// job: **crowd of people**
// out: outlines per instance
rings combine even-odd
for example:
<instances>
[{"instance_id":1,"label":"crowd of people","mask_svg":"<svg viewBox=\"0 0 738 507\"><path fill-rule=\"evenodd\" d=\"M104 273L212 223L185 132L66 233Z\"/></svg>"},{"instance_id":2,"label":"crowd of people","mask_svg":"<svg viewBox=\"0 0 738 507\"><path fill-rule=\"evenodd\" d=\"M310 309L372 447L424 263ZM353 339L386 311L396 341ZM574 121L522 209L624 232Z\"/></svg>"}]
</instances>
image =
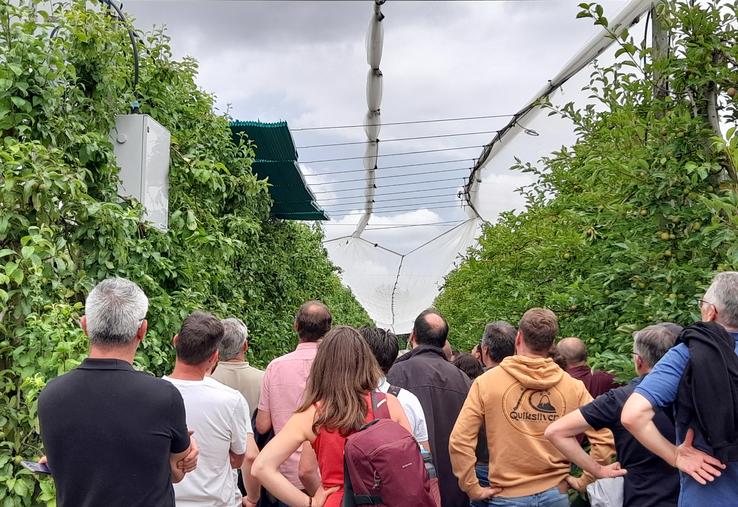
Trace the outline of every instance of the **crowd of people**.
<instances>
[{"instance_id":1,"label":"crowd of people","mask_svg":"<svg viewBox=\"0 0 738 507\"><path fill-rule=\"evenodd\" d=\"M738 506L738 272L718 273L699 303L701 321L683 328L670 322L651 325L633 333L633 361L637 377L621 386L612 374L589 368L585 343L576 336L560 339L557 317L550 309L530 308L516 324L498 321L486 324L479 344L469 353L451 350L446 319L435 309L424 310L416 319L404 351L392 331L333 325L331 311L319 301L308 301L298 309L293 326L300 341L295 350L271 361L264 372L247 363L248 327L238 318L221 319L200 310L187 316L171 342L177 356L171 373L160 379L132 367L147 332L148 298L136 284L120 277L103 280L88 294L81 326L90 340L89 356L76 368L50 381L39 396L38 415L46 462L55 482L58 507L134 506L242 506L337 507L364 504L423 507L501 506L568 507L572 489L588 495L600 505L650 507L711 505Z\"/></svg>"}]
</instances>

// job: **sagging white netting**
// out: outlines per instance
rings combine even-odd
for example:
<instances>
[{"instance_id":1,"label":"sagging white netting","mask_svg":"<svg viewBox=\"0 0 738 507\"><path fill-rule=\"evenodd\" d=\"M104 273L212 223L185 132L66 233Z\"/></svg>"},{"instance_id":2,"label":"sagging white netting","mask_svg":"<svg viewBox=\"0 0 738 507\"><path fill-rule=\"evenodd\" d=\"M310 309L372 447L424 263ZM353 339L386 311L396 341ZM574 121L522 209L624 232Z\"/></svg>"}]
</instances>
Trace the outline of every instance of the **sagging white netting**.
<instances>
[{"instance_id":1,"label":"sagging white netting","mask_svg":"<svg viewBox=\"0 0 738 507\"><path fill-rule=\"evenodd\" d=\"M431 306L441 289L445 277L462 259L465 252L474 245L484 222L495 222L501 209L494 196L517 159L533 163L564 146L572 146L577 139L572 124L558 116L548 116L550 110L539 107L540 99L546 96L552 105L561 106L573 102L578 108L588 105L587 93L581 90L589 81L596 59L605 64L613 62L616 49L610 34L626 27L633 33L643 32L646 25L644 14L652 7L653 0L632 0L610 24L608 28L583 47L555 77L498 132L481 154L470 175L467 184L459 188L462 198L459 203L467 219L438 235L437 228L422 245L406 252L396 251L392 247L372 240L373 204L376 187L375 174L377 167L379 116L382 88L382 75L379 70L383 35L381 5L384 0L376 0L367 38L367 60L370 67L367 83L367 103L369 111L366 118L368 141L364 165L366 172L365 207L357 227L352 235L326 240L324 244L332 261L341 269L342 279L378 326L391 329L398 334L410 332L415 317L424 309Z\"/></svg>"}]
</instances>

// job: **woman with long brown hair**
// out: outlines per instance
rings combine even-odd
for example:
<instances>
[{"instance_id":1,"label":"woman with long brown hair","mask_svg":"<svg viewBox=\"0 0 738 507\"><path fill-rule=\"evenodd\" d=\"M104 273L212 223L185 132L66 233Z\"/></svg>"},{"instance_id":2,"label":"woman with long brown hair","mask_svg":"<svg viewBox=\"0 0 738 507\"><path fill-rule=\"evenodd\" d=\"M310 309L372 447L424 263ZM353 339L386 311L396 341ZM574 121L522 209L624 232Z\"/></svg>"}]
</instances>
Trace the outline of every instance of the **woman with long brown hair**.
<instances>
[{"instance_id":1,"label":"woman with long brown hair","mask_svg":"<svg viewBox=\"0 0 738 507\"><path fill-rule=\"evenodd\" d=\"M343 498L343 450L346 437L360 428L372 418L370 393L376 389L382 374L374 356L365 341L355 329L345 326L340 326L331 330L321 342L308 379L303 404L280 431L261 452L252 467L252 472L269 491L284 503L293 507L339 507ZM310 442L316 453L322 484L312 497L293 486L279 471L278 466L305 442ZM411 432L410 426L401 406L395 397L386 395L387 405L392 419Z\"/></svg>"}]
</instances>

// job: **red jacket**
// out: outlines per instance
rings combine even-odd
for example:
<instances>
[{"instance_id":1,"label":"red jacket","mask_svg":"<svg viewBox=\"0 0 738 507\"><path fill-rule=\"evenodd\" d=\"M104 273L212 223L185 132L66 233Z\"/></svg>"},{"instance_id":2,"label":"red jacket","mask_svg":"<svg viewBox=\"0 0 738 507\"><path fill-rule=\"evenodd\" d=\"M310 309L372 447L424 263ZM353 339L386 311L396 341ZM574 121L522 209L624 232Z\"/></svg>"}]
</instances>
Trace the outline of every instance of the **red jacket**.
<instances>
[{"instance_id":1,"label":"red jacket","mask_svg":"<svg viewBox=\"0 0 738 507\"><path fill-rule=\"evenodd\" d=\"M587 390L593 398L597 398L598 396L607 392L614 388L619 386L614 380L614 376L606 372L594 370L584 365L567 368L567 372L572 377L583 382Z\"/></svg>"}]
</instances>

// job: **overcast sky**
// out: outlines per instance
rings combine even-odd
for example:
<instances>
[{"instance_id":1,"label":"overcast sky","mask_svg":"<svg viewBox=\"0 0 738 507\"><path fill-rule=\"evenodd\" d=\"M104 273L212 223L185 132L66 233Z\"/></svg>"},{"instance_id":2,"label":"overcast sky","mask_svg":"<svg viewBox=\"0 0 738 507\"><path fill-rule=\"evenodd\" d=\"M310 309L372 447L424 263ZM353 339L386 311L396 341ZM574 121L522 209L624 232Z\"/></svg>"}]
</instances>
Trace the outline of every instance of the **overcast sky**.
<instances>
[{"instance_id":1,"label":"overcast sky","mask_svg":"<svg viewBox=\"0 0 738 507\"><path fill-rule=\"evenodd\" d=\"M288 121L291 128L361 124L366 112L366 32L373 9L372 1L333 2L171 1L128 1L123 5L139 29L149 30L155 25L167 26L175 56L193 55L200 63L199 85L216 95L219 108L239 120ZM382 122L392 122L513 113L534 96L597 31L588 20L575 20L578 0L446 2L436 1L401 2L389 0L383 7L385 39L381 69L384 75ZM381 154L471 146L460 150L380 158L377 207L390 208L374 216L371 227L455 221L466 217L462 210L452 207L469 167L493 133L465 136L381 143ZM322 163L314 160L363 156L363 145L298 149L308 182L334 218L326 228L328 237L350 234L358 217L362 205L363 181L340 183L335 181L364 178L361 172L325 176L325 173L362 169L362 160ZM506 123L506 118L382 127L380 139L493 131ZM446 226L387 229L367 234L367 238L403 253L446 230ZM365 140L362 128L293 133L297 146ZM520 207L523 201L512 191L527 180L521 174L505 173L490 199L500 211ZM601 1L611 18L626 4L625 0ZM385 166L430 163L434 165L389 169Z\"/></svg>"}]
</instances>

